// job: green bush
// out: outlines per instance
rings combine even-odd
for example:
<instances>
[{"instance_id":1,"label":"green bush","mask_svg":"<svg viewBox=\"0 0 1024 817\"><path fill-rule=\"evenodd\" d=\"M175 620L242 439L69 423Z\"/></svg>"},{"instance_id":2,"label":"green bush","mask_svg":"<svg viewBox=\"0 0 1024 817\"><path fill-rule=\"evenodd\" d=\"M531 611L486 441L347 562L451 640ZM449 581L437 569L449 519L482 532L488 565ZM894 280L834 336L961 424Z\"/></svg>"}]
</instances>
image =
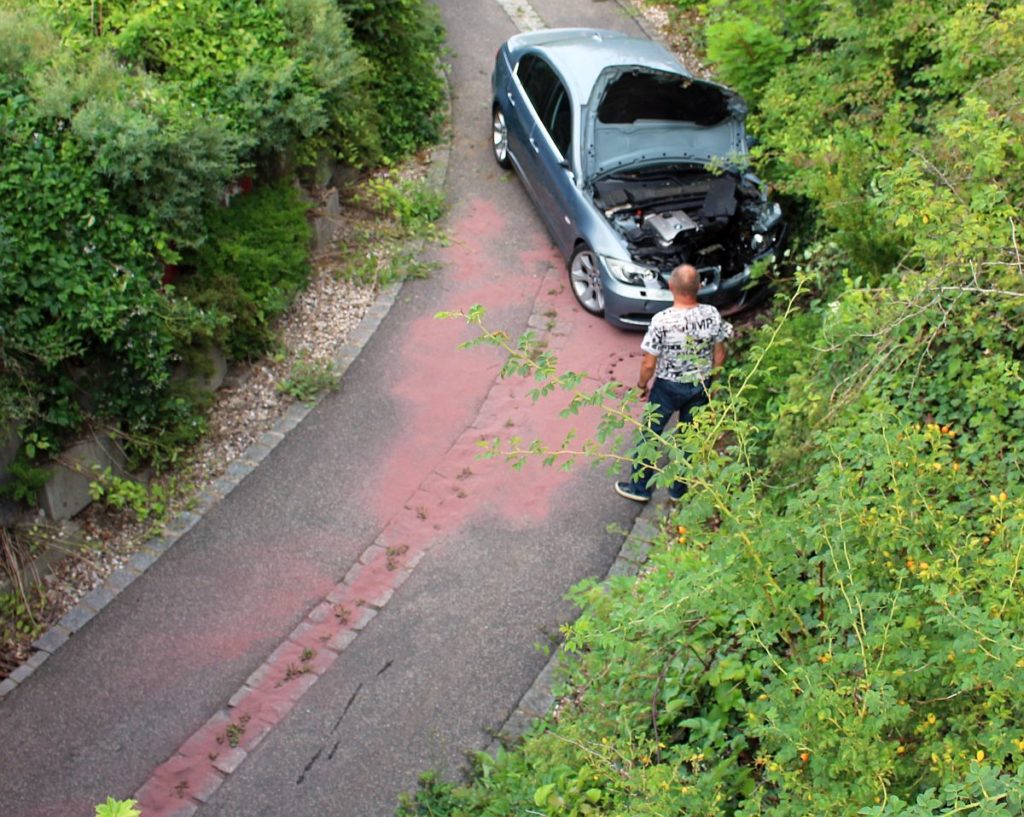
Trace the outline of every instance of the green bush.
<instances>
[{"instance_id":1,"label":"green bush","mask_svg":"<svg viewBox=\"0 0 1024 817\"><path fill-rule=\"evenodd\" d=\"M722 80L744 95L749 102L754 102L759 98L761 89L784 64L792 48L785 38L765 25L744 17L726 19L709 27L706 34L708 57L719 67Z\"/></svg>"},{"instance_id":2,"label":"green bush","mask_svg":"<svg viewBox=\"0 0 1024 817\"><path fill-rule=\"evenodd\" d=\"M53 443L75 434L88 417L123 431L136 455L172 460L175 448L202 433L201 399L170 380L172 368L216 334L236 356L251 356L266 345L271 321L305 279L305 225L295 201L283 196L280 217L261 211L254 215L272 236L273 253L268 258L242 217L217 205L229 184L243 174L276 178L327 153L359 166L400 155L436 133L441 84L434 70L439 35L435 14L414 0L379 9L356 8L362 39L355 40L344 9L333 0L184 0L108 0L102 4L64 0L8 0L0 12L0 192L6 204L0 215L0 418ZM187 284L188 301L162 283L164 265L185 260L199 267Z\"/></svg>"},{"instance_id":3,"label":"green bush","mask_svg":"<svg viewBox=\"0 0 1024 817\"><path fill-rule=\"evenodd\" d=\"M266 351L273 337L271 323L289 304L296 293L308 280L311 229L306 219L307 206L294 186L282 182L233 199L230 207L215 208L207 217L208 239L200 248L186 256L186 263L195 270L179 285L179 295L201 310L209 310L223 319L214 337L230 355L237 359L251 358Z\"/></svg>"},{"instance_id":4,"label":"green bush","mask_svg":"<svg viewBox=\"0 0 1024 817\"><path fill-rule=\"evenodd\" d=\"M381 145L387 157L397 158L438 140L444 113L444 82L439 73L443 33L437 9L418 0L388 0L373 2L366 0L339 0L339 5L347 17L357 45L371 65L371 84L380 118Z\"/></svg>"}]
</instances>

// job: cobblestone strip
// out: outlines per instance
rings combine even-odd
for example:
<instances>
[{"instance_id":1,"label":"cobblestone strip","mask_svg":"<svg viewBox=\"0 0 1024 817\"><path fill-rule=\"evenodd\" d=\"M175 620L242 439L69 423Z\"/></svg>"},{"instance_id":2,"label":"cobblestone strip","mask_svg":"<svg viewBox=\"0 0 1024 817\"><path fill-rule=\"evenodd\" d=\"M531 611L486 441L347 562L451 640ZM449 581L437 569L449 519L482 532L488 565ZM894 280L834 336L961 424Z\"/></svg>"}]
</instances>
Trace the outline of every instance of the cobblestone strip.
<instances>
[{"instance_id":1,"label":"cobblestone strip","mask_svg":"<svg viewBox=\"0 0 1024 817\"><path fill-rule=\"evenodd\" d=\"M194 509L180 514L168 524L162 534L147 541L129 560L125 567L111 574L104 583L89 593L58 622L31 644L35 652L26 663L19 667L0 683L0 703L33 674L36 669L133 581L146 570L183 535L200 521L203 515L240 484L283 439L287 433L299 425L313 408L307 404L295 403L273 426L251 445L226 469L225 473L199 494ZM395 282L383 289L362 319L335 353L335 370L340 378L344 375L391 309L401 287L401 282ZM433 150L426 182L435 189L443 189L449 160L450 144L444 143ZM416 254L422 247L423 240L412 240L406 249ZM450 100L447 104L450 113Z\"/></svg>"},{"instance_id":2,"label":"cobblestone strip","mask_svg":"<svg viewBox=\"0 0 1024 817\"><path fill-rule=\"evenodd\" d=\"M195 813L211 796L330 667L409 576L424 552L410 548L399 551L376 544L370 546L339 584L305 618L248 678L242 687L164 763L157 767L134 796L142 813L150 817L184 817Z\"/></svg>"}]
</instances>

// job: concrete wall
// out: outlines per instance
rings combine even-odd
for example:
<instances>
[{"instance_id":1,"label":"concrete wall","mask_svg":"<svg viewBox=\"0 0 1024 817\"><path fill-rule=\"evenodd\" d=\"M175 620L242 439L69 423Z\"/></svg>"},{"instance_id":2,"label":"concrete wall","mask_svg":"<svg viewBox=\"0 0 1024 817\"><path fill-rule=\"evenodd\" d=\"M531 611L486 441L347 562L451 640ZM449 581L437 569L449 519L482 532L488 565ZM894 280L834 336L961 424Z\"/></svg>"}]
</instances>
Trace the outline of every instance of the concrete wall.
<instances>
[{"instance_id":1,"label":"concrete wall","mask_svg":"<svg viewBox=\"0 0 1024 817\"><path fill-rule=\"evenodd\" d=\"M115 474L122 476L125 459L121 449L108 434L96 434L75 444L64 451L53 465L48 466L51 475L45 486L40 490L38 504L50 519L57 520L69 519L90 504L89 484L95 480L95 469L112 468Z\"/></svg>"}]
</instances>

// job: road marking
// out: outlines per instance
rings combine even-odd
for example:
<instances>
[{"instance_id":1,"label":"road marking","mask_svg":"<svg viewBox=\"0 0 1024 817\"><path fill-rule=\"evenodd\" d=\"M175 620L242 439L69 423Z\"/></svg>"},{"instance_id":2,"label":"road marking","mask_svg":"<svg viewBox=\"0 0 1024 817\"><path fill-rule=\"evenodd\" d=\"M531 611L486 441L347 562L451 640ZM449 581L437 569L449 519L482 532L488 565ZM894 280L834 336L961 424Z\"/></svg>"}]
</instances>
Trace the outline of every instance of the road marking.
<instances>
[{"instance_id":1,"label":"road marking","mask_svg":"<svg viewBox=\"0 0 1024 817\"><path fill-rule=\"evenodd\" d=\"M505 11L521 33L547 28L546 24L529 3L518 0L495 0Z\"/></svg>"}]
</instances>

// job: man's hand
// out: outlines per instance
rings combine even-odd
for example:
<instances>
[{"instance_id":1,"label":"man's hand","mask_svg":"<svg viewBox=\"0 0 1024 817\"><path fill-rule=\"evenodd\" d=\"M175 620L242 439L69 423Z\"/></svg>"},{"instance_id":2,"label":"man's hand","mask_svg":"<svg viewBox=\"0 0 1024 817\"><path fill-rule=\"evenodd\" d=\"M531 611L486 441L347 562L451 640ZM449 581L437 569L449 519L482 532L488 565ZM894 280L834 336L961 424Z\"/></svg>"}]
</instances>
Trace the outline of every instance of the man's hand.
<instances>
[{"instance_id":1,"label":"man's hand","mask_svg":"<svg viewBox=\"0 0 1024 817\"><path fill-rule=\"evenodd\" d=\"M645 351L641 364L637 387L641 391L641 395L644 399L648 397L650 388L650 383L655 373L658 357Z\"/></svg>"},{"instance_id":2,"label":"man's hand","mask_svg":"<svg viewBox=\"0 0 1024 817\"><path fill-rule=\"evenodd\" d=\"M726 348L724 342L719 341L714 344L712 357L713 369L721 368L726 359Z\"/></svg>"}]
</instances>

